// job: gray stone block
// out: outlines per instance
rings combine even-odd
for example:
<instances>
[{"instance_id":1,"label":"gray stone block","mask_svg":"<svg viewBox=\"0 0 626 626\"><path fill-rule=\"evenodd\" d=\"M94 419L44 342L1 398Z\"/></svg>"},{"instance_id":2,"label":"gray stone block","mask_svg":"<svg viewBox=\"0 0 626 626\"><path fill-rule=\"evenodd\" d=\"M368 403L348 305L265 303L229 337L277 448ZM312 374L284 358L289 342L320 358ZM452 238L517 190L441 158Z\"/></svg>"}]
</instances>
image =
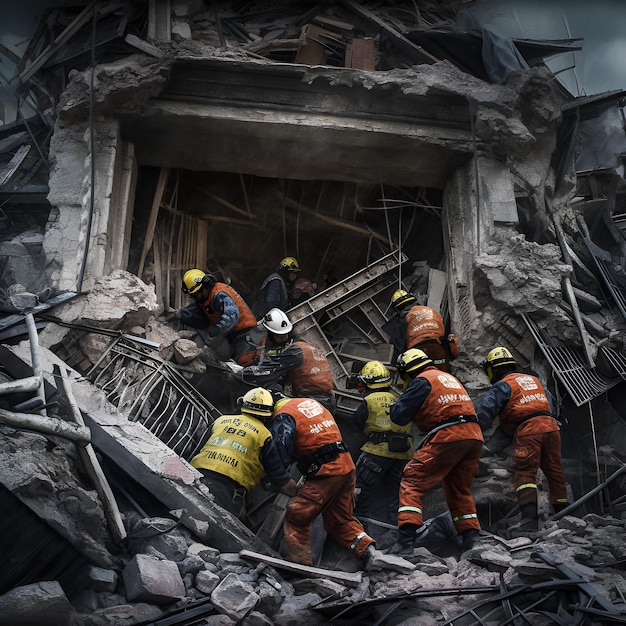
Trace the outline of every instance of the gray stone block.
<instances>
[{"instance_id":1,"label":"gray stone block","mask_svg":"<svg viewBox=\"0 0 626 626\"><path fill-rule=\"evenodd\" d=\"M176 563L169 561L161 561L149 556L138 554L129 562L123 571L123 578L127 597L129 601L142 601L157 604L166 604L181 599L185 596L185 587Z\"/></svg>"}]
</instances>

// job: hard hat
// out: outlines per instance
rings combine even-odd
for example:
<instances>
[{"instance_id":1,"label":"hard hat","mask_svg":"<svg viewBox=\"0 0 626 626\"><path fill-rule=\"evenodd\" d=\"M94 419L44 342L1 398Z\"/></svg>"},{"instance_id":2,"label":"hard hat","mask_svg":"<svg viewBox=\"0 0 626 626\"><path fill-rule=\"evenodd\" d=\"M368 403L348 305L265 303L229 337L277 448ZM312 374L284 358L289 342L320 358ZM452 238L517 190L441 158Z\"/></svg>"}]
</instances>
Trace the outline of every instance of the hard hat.
<instances>
[{"instance_id":1,"label":"hard hat","mask_svg":"<svg viewBox=\"0 0 626 626\"><path fill-rule=\"evenodd\" d=\"M402 310L406 305L412 304L416 302L416 298L405 290L403 289L398 289L392 294L391 301L391 305L397 310Z\"/></svg>"},{"instance_id":2,"label":"hard hat","mask_svg":"<svg viewBox=\"0 0 626 626\"><path fill-rule=\"evenodd\" d=\"M419 349L415 348L411 348L402 353L398 358L397 363L398 370L402 376L413 374L415 375L428 366L433 365L433 363L426 353Z\"/></svg>"},{"instance_id":3,"label":"hard hat","mask_svg":"<svg viewBox=\"0 0 626 626\"><path fill-rule=\"evenodd\" d=\"M369 361L362 368L358 377L361 382L369 388L374 389L384 388L390 385L391 379L390 373L386 366L379 361Z\"/></svg>"},{"instance_id":4,"label":"hard hat","mask_svg":"<svg viewBox=\"0 0 626 626\"><path fill-rule=\"evenodd\" d=\"M262 323L267 330L275 334L282 335L287 334L292 330L293 326L285 312L277 308L272 308L264 315Z\"/></svg>"},{"instance_id":5,"label":"hard hat","mask_svg":"<svg viewBox=\"0 0 626 626\"><path fill-rule=\"evenodd\" d=\"M296 258L292 257L285 257L280 261L279 266L280 269L286 269L290 271L297 272L301 271L299 264Z\"/></svg>"},{"instance_id":6,"label":"hard hat","mask_svg":"<svg viewBox=\"0 0 626 626\"><path fill-rule=\"evenodd\" d=\"M283 397L276 402L274 406L274 415L277 415L280 411L292 398L288 397Z\"/></svg>"},{"instance_id":7,"label":"hard hat","mask_svg":"<svg viewBox=\"0 0 626 626\"><path fill-rule=\"evenodd\" d=\"M508 349L504 347L496 347L490 351L482 365L484 370L488 377L490 382L492 382L494 378L494 369L505 366L516 366L517 364L514 358Z\"/></svg>"},{"instance_id":8,"label":"hard hat","mask_svg":"<svg viewBox=\"0 0 626 626\"><path fill-rule=\"evenodd\" d=\"M184 273L181 289L182 289L183 293L191 295L197 292L204 286L211 286L215 284L216 278L211 274L198 269L191 269Z\"/></svg>"},{"instance_id":9,"label":"hard hat","mask_svg":"<svg viewBox=\"0 0 626 626\"><path fill-rule=\"evenodd\" d=\"M241 412L265 418L273 416L274 402L272 395L268 390L261 387L257 387L247 392L241 397L237 401L241 408Z\"/></svg>"}]
</instances>

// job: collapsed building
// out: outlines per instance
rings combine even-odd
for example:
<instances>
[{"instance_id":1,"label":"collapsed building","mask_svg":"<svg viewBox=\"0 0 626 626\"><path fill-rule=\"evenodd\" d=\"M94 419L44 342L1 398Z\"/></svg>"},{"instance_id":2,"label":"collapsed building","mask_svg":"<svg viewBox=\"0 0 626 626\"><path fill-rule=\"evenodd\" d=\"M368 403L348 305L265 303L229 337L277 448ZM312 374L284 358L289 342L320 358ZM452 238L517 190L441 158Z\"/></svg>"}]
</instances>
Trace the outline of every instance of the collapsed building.
<instances>
[{"instance_id":1,"label":"collapsed building","mask_svg":"<svg viewBox=\"0 0 626 626\"><path fill-rule=\"evenodd\" d=\"M15 68L22 96L36 101L38 114L0 127L1 311L0 481L3 511L3 612L15 624L18 614L68 624L77 610L84 623L196 623L211 616L249 623L337 622L408 623L480 623L480 614L499 624L508 620L624 621L623 518L625 327L623 203L623 92L574 99L543 64L544 57L576 49L576 42L507 41L476 28L459 29L457 10L473 2L417 2L414 12L398 3L216 3L187 1L70 3L48 11ZM162 313L185 304L180 288L182 272L195 266L218 272L251 303L262 280L286 254L295 254L316 292L287 313L299 334L326 351L336 385L338 421L354 453L361 443L349 420L360 398L350 386L351 374L372 358L394 367L388 331L390 294L400 286L422 295L444 315L462 342L454 372L477 401L488 386L479 363L493 346L506 344L520 362L547 379L569 425L562 432L564 469L575 507L566 516L547 518L539 542L504 542L497 533L518 513L507 469L499 459L485 459L475 485L480 521L492 547L469 556L421 547L411 563L366 576L342 549L319 540L317 568L299 568L279 560L281 496L258 490L246 525L219 509L189 463L216 417L232 410L245 385L230 376L222 355L205 347L202 333L166 323ZM394 531L372 520L380 548ZM443 505L434 493L428 509L435 520Z\"/></svg>"}]
</instances>

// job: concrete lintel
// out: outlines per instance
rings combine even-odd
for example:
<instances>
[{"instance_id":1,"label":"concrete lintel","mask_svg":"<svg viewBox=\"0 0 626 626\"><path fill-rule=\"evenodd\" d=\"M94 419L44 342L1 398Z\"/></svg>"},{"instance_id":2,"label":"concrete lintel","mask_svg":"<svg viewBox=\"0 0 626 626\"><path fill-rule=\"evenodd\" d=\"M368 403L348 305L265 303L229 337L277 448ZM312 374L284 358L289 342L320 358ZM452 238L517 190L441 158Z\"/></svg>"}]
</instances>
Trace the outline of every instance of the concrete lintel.
<instances>
[{"instance_id":1,"label":"concrete lintel","mask_svg":"<svg viewBox=\"0 0 626 626\"><path fill-rule=\"evenodd\" d=\"M347 180L357 182L380 181L410 186L419 185L442 188L449 173L470 158L472 147L471 133L462 129L434 127L415 122L353 117L344 115L267 110L256 107L226 107L215 105L153 101L141 117L123 125L123 135L135 144L138 160L142 164L160 167L181 167L193 170L243 172L261 176L309 179Z\"/></svg>"}]
</instances>

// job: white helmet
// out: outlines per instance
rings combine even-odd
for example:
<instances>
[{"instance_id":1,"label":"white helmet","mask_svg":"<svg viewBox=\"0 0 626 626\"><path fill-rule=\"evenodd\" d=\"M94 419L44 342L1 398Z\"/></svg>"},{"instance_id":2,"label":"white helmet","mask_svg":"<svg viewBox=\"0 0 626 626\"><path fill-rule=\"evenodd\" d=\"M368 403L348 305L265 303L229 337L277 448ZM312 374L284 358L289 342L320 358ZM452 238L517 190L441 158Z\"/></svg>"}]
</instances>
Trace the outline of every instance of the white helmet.
<instances>
[{"instance_id":1,"label":"white helmet","mask_svg":"<svg viewBox=\"0 0 626 626\"><path fill-rule=\"evenodd\" d=\"M292 330L293 326L285 312L277 308L271 308L264 316L262 322L264 327L270 332L280 335L288 334Z\"/></svg>"}]
</instances>

